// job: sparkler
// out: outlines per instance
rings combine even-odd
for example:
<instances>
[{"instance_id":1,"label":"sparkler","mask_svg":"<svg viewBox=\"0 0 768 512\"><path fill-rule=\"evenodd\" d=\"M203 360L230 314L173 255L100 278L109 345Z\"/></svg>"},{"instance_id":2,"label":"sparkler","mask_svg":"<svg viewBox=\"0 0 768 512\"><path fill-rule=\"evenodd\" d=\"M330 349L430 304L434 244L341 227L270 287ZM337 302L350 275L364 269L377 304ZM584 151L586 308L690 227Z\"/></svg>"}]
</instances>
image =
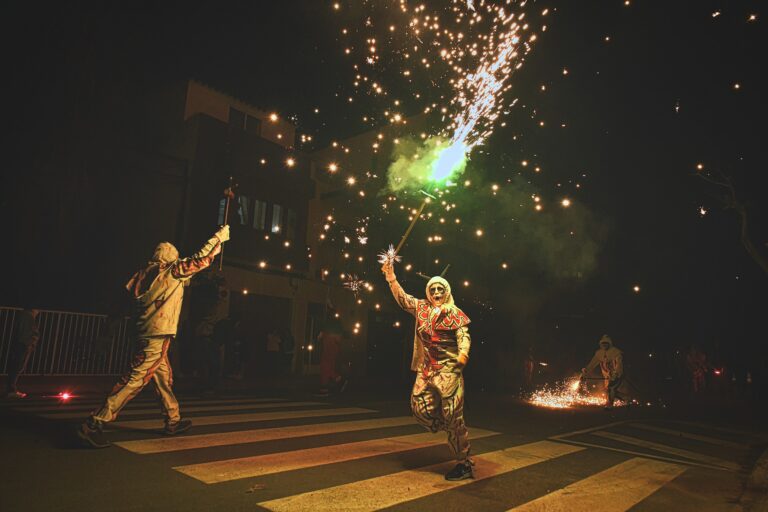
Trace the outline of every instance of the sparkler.
<instances>
[{"instance_id":1,"label":"sparkler","mask_svg":"<svg viewBox=\"0 0 768 512\"><path fill-rule=\"evenodd\" d=\"M386 263L393 264L402 260L402 257L396 254L394 245L390 244L387 250L379 253L378 258L379 263L383 265Z\"/></svg>"}]
</instances>

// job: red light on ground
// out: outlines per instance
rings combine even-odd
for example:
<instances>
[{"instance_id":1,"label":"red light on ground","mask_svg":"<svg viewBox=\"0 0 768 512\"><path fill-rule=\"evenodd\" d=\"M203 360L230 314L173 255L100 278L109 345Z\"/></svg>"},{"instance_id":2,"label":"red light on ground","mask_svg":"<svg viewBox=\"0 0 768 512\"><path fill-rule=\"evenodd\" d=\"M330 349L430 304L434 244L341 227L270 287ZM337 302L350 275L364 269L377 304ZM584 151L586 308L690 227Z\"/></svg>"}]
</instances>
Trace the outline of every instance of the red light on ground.
<instances>
[{"instance_id":1,"label":"red light on ground","mask_svg":"<svg viewBox=\"0 0 768 512\"><path fill-rule=\"evenodd\" d=\"M67 401L74 397L74 395L67 391L63 391L58 394L57 397L58 398L62 401Z\"/></svg>"}]
</instances>

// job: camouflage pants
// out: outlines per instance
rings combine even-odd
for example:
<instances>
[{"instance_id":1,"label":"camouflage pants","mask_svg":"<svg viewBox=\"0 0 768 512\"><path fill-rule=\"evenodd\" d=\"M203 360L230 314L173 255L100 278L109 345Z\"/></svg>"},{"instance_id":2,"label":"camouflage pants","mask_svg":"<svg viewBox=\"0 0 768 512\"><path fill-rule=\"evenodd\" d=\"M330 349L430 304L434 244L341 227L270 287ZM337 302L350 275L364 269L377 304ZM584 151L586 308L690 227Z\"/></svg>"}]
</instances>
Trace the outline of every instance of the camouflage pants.
<instances>
[{"instance_id":1,"label":"camouflage pants","mask_svg":"<svg viewBox=\"0 0 768 512\"><path fill-rule=\"evenodd\" d=\"M445 431L448 435L448 444L454 456L460 463L469 460L470 446L468 432L463 418L464 395L464 383L462 373L428 373L418 372L411 396L411 406L414 416L418 422L432 432Z\"/></svg>"}]
</instances>

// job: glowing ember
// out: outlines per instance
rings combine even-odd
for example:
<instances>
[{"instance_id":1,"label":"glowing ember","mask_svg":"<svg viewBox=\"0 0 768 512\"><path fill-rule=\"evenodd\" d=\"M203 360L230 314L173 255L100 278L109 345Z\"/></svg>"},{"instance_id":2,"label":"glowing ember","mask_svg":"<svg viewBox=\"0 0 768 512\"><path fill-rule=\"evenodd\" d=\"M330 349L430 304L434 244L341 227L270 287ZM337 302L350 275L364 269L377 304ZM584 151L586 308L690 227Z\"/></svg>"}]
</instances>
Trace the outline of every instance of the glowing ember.
<instances>
[{"instance_id":1,"label":"glowing ember","mask_svg":"<svg viewBox=\"0 0 768 512\"><path fill-rule=\"evenodd\" d=\"M53 395L43 395L44 398L53 398L58 400L62 402L66 402L78 396L68 391L62 391L57 394Z\"/></svg>"},{"instance_id":2,"label":"glowing ember","mask_svg":"<svg viewBox=\"0 0 768 512\"><path fill-rule=\"evenodd\" d=\"M531 404L540 407L559 409L567 409L576 406L602 406L606 405L606 399L602 391L597 395L590 394L582 388L580 378L576 377L565 381L559 382L552 386L545 386L526 397L526 401ZM614 405L617 406L624 406L624 402L617 400Z\"/></svg>"}]
</instances>

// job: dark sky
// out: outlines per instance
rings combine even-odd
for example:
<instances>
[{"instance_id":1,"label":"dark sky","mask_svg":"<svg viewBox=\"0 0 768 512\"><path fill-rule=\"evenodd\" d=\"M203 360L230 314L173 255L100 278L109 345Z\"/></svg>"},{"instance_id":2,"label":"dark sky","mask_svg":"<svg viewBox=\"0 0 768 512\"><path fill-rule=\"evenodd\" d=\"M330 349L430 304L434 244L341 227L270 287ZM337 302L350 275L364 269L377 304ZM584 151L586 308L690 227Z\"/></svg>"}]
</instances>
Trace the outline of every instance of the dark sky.
<instances>
[{"instance_id":1,"label":"dark sky","mask_svg":"<svg viewBox=\"0 0 768 512\"><path fill-rule=\"evenodd\" d=\"M549 26L513 81L513 95L521 99L504 129L498 129L484 150L514 159L535 158L548 170L536 182L543 194L555 194L557 183L583 183L575 198L612 226L589 284L590 300L614 319L605 325L615 325L624 315L647 336L700 339L705 343L760 343L764 338L767 277L739 245L736 216L718 206L718 191L693 177L697 163L729 173L753 215L752 237L762 250L768 240L764 194L766 91L765 55L768 15L756 1L633 1L629 8L620 0L536 2L554 10ZM7 63L15 99L10 111L18 112L15 128L26 142L19 146L32 153L57 137L77 87L86 99L88 87L194 78L264 108L296 115L301 129L323 141L364 131L359 115L370 107L363 99L351 107L343 101L350 92L351 69L341 53L340 28L368 7L360 2L342 2L344 13L335 15L328 0L287 0L276 2L58 2L14 2L3 17L14 26L6 34ZM535 120L546 119L548 128L541 130L531 118L535 109ZM630 292L634 283L643 287L640 295ZM546 95L538 91L541 83L549 86ZM511 171L499 167L500 180ZM757 21L747 22L749 14L757 14Z\"/></svg>"}]
</instances>

